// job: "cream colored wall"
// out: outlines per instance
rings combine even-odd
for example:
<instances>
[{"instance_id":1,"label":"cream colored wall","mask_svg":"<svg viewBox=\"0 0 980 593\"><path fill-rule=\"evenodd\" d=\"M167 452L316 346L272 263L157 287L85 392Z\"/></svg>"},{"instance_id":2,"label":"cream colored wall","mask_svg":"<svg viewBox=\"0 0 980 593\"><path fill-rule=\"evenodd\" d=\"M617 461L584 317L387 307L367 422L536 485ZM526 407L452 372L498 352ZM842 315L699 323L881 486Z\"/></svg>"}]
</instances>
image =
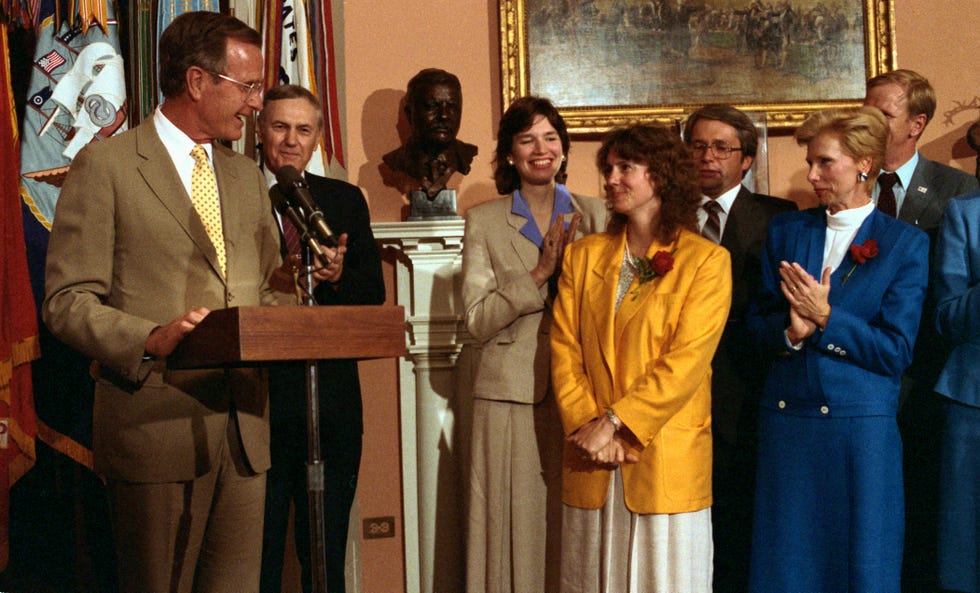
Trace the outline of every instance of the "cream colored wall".
<instances>
[{"instance_id":1,"label":"cream colored wall","mask_svg":"<svg viewBox=\"0 0 980 593\"><path fill-rule=\"evenodd\" d=\"M375 222L402 220L403 199L398 192L384 185L378 167L383 154L399 145L407 126L399 113L407 79L424 67L439 67L456 73L462 81L465 102L459 138L479 146L480 152L469 175L459 183L459 211L496 196L490 176L495 131L501 112L497 2L493 0L414 0L407 2L379 2L371 0L350 0L344 3L345 25L347 139L350 181L365 190ZM980 29L980 14L976 0L895 0L898 66L919 70L931 80L940 98L937 114L920 143L921 151L929 158L973 172L975 160L963 138L968 127L979 115L976 110L959 114L951 123L944 123L942 114L960 102L969 103L980 91L980 68L977 62L975 32ZM396 593L403 590L402 529L399 483L397 403L395 365L387 361L369 362L361 377L365 388L365 449L360 486L361 516L396 515L398 538L362 541L363 593ZM803 166L803 152L786 132L776 132L770 139L770 192L809 205L812 201ZM570 156L570 188L579 193L600 195L600 182L593 165L598 139L575 138Z\"/></svg>"}]
</instances>

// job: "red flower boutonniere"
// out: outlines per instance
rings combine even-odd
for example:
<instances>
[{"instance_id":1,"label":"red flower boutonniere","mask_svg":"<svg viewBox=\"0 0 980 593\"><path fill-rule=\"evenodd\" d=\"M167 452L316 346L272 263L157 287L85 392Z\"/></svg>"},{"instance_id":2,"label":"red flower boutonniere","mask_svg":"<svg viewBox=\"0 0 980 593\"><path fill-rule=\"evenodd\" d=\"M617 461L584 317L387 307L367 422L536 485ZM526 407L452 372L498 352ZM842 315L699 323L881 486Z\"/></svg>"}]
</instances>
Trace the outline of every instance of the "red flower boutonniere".
<instances>
[{"instance_id":1,"label":"red flower boutonniere","mask_svg":"<svg viewBox=\"0 0 980 593\"><path fill-rule=\"evenodd\" d=\"M652 280L663 276L668 272L673 269L674 263L673 252L662 251L658 251L650 258L631 256L632 262L636 270L638 281L638 286L631 293L634 301L637 297L640 289L642 285Z\"/></svg>"},{"instance_id":2,"label":"red flower boutonniere","mask_svg":"<svg viewBox=\"0 0 980 593\"><path fill-rule=\"evenodd\" d=\"M857 268L860 265L871 259L875 258L879 252L878 246L876 240L872 239L867 239L862 245L852 244L849 249L851 257L855 262L851 268L844 276L841 283L843 286Z\"/></svg>"}]
</instances>

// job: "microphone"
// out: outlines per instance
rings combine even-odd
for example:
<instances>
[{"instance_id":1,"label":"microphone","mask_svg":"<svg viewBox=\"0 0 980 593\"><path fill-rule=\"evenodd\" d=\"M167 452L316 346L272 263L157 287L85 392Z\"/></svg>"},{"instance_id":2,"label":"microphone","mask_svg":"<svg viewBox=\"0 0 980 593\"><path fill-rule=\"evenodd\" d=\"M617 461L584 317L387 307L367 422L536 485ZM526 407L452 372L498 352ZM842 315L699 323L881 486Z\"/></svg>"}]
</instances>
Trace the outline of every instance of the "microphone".
<instances>
[{"instance_id":1,"label":"microphone","mask_svg":"<svg viewBox=\"0 0 980 593\"><path fill-rule=\"evenodd\" d=\"M323 251L321 245L314 236L310 233L307 225L298 211L294 207L290 205L279 184L276 184L269 189L269 196L276 210L283 216L287 217L295 227L300 237L325 266L330 265L330 260Z\"/></svg>"},{"instance_id":2,"label":"microphone","mask_svg":"<svg viewBox=\"0 0 980 593\"><path fill-rule=\"evenodd\" d=\"M323 213L316 205L300 172L291 166L287 165L280 168L276 175L277 183L285 191L290 204L306 213L307 226L312 227L320 237L321 241L329 247L337 247L337 241L333 233L325 221Z\"/></svg>"}]
</instances>

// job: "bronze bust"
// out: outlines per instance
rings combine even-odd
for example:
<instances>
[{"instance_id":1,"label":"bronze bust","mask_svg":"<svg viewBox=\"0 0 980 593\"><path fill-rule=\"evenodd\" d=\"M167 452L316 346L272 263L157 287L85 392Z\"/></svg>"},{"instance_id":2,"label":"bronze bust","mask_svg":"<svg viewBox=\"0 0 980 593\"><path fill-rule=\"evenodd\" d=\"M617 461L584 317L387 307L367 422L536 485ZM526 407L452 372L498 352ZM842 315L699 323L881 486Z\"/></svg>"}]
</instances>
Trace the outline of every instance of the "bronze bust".
<instances>
[{"instance_id":1,"label":"bronze bust","mask_svg":"<svg viewBox=\"0 0 980 593\"><path fill-rule=\"evenodd\" d=\"M455 139L460 125L462 105L461 83L455 75L440 69L431 68L422 70L409 81L404 109L411 129L411 136L403 145L383 156L383 161L392 171L403 174L416 182L430 200L436 197L445 187L453 173L457 171L464 175L469 172L471 163L478 150L477 146Z\"/></svg>"}]
</instances>

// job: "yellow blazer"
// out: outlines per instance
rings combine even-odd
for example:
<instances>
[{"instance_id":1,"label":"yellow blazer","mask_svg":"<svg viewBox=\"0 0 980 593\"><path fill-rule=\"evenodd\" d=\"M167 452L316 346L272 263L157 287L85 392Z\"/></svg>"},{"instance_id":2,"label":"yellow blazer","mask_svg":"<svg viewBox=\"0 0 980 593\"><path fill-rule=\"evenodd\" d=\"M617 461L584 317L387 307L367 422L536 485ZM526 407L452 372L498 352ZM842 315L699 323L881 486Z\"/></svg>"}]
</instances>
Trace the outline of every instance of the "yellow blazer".
<instances>
[{"instance_id":1,"label":"yellow blazer","mask_svg":"<svg viewBox=\"0 0 980 593\"><path fill-rule=\"evenodd\" d=\"M630 292L639 285L636 279L616 313L615 300L625 245L625 235L594 234L572 244L566 251L551 335L553 384L565 433L569 435L611 407L636 438L634 447L640 461L622 466L626 506L635 513L672 513L696 511L710 506L712 448L710 406L711 361L725 325L732 297L729 252L694 233L682 229L677 239L668 245L653 243L647 257L661 250L674 253L674 269L642 285L635 299ZM574 507L595 509L603 507L612 473L582 459L579 452L566 442L563 464L563 502Z\"/></svg>"}]
</instances>

